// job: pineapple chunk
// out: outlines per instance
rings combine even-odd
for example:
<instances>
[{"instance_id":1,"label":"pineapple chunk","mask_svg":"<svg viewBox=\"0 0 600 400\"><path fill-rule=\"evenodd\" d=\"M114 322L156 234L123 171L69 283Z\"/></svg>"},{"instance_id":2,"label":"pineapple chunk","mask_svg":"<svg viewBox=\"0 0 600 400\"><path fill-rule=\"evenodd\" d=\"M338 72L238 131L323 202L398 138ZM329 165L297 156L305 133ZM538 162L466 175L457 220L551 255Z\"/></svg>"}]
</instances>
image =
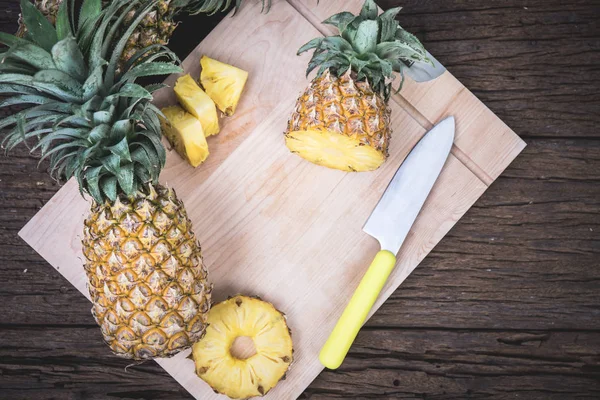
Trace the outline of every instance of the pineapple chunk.
<instances>
[{"instance_id":1,"label":"pineapple chunk","mask_svg":"<svg viewBox=\"0 0 600 400\"><path fill-rule=\"evenodd\" d=\"M179 78L175 85L174 90L180 103L185 109L199 120L202 125L204 133L207 137L219 133L219 123L215 104L211 98L202 90L191 76L188 74Z\"/></svg>"},{"instance_id":2,"label":"pineapple chunk","mask_svg":"<svg viewBox=\"0 0 600 400\"><path fill-rule=\"evenodd\" d=\"M248 77L248 72L205 56L203 56L200 61L202 69L200 77L200 81L206 92L216 104L219 109L226 115L232 115L235 111Z\"/></svg>"},{"instance_id":3,"label":"pineapple chunk","mask_svg":"<svg viewBox=\"0 0 600 400\"><path fill-rule=\"evenodd\" d=\"M208 145L200 121L192 115L188 113L179 106L172 106L161 109L167 120L161 117L161 125L163 133L180 156L188 161L189 164L196 167L205 161L209 155Z\"/></svg>"},{"instance_id":4,"label":"pineapple chunk","mask_svg":"<svg viewBox=\"0 0 600 400\"><path fill-rule=\"evenodd\" d=\"M263 396L284 377L292 361L293 355L292 339L284 315L271 304L256 298L239 295L213 306L209 312L208 325L205 336L193 345L192 354L197 375L206 382L216 391L235 399L245 399L256 396ZM242 338L254 344L254 348L235 352L236 342Z\"/></svg>"}]
</instances>

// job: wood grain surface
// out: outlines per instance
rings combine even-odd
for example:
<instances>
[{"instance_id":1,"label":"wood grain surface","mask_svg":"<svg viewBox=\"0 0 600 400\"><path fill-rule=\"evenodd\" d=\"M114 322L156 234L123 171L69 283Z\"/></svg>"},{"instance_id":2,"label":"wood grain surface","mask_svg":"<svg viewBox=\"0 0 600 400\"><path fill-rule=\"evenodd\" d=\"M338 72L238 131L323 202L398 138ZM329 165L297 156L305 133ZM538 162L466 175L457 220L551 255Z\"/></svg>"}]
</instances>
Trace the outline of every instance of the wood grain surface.
<instances>
[{"instance_id":1,"label":"wood grain surface","mask_svg":"<svg viewBox=\"0 0 600 400\"><path fill-rule=\"evenodd\" d=\"M323 372L304 394L303 398L488 398L595 398L599 395L598 240L598 170L600 149L597 142L598 102L598 30L594 19L599 5L592 2L537 2L407 1L401 18L403 26L417 33L449 70L529 142L529 147L462 219L398 291L378 311L360 335L344 368L336 372ZM42 170L35 170L36 161L21 149L8 158L0 158L0 239L1 285L0 388L4 398L189 398L186 392L156 366L149 364L123 369L127 363L108 355L85 303L73 288L17 238L16 232L58 189ZM172 44L182 56L196 45L185 39L200 25L215 20L195 19L184 22ZM3 31L14 28L14 13L1 14ZM383 8L391 7L393 2L381 2ZM4 9L17 9L9 2Z\"/></svg>"}]
</instances>

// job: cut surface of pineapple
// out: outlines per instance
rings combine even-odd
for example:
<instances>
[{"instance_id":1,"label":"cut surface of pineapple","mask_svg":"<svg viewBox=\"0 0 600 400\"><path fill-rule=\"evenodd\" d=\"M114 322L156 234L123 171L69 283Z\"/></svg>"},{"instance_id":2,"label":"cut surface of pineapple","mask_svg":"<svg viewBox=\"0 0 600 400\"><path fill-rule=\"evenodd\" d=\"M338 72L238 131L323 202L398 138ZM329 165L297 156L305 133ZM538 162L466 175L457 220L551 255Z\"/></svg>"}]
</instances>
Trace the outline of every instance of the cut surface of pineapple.
<instances>
[{"instance_id":1,"label":"cut surface of pineapple","mask_svg":"<svg viewBox=\"0 0 600 400\"><path fill-rule=\"evenodd\" d=\"M358 139L346 136L335 132L315 130L306 130L302 131L293 131L286 135L286 144L290 151L315 164L348 172L369 171L375 170L381 166L386 159L383 153L370 146L363 145Z\"/></svg>"},{"instance_id":2,"label":"cut surface of pineapple","mask_svg":"<svg viewBox=\"0 0 600 400\"><path fill-rule=\"evenodd\" d=\"M200 121L195 117L187 112L179 106L170 106L161 110L167 119L161 118L161 124L162 132L179 155L183 158L187 160L190 165L196 167L205 161L209 155L208 145Z\"/></svg>"},{"instance_id":3,"label":"cut surface of pineapple","mask_svg":"<svg viewBox=\"0 0 600 400\"><path fill-rule=\"evenodd\" d=\"M174 90L179 102L184 109L198 119L202 125L205 136L209 136L217 134L220 130L216 106L214 102L199 86L191 76L188 74L177 79Z\"/></svg>"},{"instance_id":4,"label":"cut surface of pineapple","mask_svg":"<svg viewBox=\"0 0 600 400\"><path fill-rule=\"evenodd\" d=\"M209 312L206 335L193 346L192 353L197 375L218 392L234 399L245 399L256 396L263 396L283 378L292 361L293 351L292 339L284 315L271 304L256 298L239 295L215 305ZM231 350L238 338L253 341L254 349L242 356L237 352Z\"/></svg>"},{"instance_id":5,"label":"cut surface of pineapple","mask_svg":"<svg viewBox=\"0 0 600 400\"><path fill-rule=\"evenodd\" d=\"M203 56L200 61L202 70L201 69L200 81L206 92L216 104L220 111L227 115L232 115L235 111L243 90L248 77L248 72L228 64Z\"/></svg>"}]
</instances>

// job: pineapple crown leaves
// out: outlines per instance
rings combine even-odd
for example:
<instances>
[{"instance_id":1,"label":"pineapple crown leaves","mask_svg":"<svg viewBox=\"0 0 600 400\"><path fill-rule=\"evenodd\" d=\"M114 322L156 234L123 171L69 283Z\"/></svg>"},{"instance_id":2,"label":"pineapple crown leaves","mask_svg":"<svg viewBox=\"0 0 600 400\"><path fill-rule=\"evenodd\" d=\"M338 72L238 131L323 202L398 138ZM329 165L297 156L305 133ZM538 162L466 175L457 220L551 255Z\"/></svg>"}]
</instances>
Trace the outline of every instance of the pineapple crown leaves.
<instances>
[{"instance_id":1,"label":"pineapple crown leaves","mask_svg":"<svg viewBox=\"0 0 600 400\"><path fill-rule=\"evenodd\" d=\"M129 36L144 17L159 0L115 0L104 9L100 0L84 0L75 18L75 0L65 0L61 3L54 27L28 0L21 0L22 15L28 31L23 39L0 32L0 42L7 46L0 50L0 93L4 98L0 103L0 107L19 106L22 110L0 120L0 137L4 136L1 144L7 151L20 144L35 143L29 150L41 153L41 161L49 158L51 175L57 179L77 178L82 194L87 193L97 202L114 201L121 195L134 196L137 191L145 190L148 184L156 184L161 170L165 163L166 153L162 144L159 117L162 113L151 103L152 95L161 85L142 86L135 82L138 78L182 72L178 58L166 47L156 45L140 50L123 66L118 66L118 61ZM125 24L124 15L135 8L134 17Z\"/></svg>"},{"instance_id":2,"label":"pineapple crown leaves","mask_svg":"<svg viewBox=\"0 0 600 400\"><path fill-rule=\"evenodd\" d=\"M387 101L391 92L391 82L395 77L394 72L400 72L402 79L400 89L403 81L403 69L415 62L434 64L427 56L427 52L419 40L401 27L395 18L401 9L400 7L390 9L379 15L378 8L373 0L366 0L359 15L355 15L349 12L342 12L334 15L322 22L334 26L340 31L338 35L312 39L298 50L299 55L314 48L314 52L307 69L307 76L318 67L317 76L321 76L327 69L339 77L350 70L355 74L358 80L366 80L376 92L381 94Z\"/></svg>"},{"instance_id":3,"label":"pineapple crown leaves","mask_svg":"<svg viewBox=\"0 0 600 400\"><path fill-rule=\"evenodd\" d=\"M203 13L210 15L214 15L218 12L223 12L228 10L233 3L234 7L234 16L240 8L242 4L243 0L173 0L172 5L175 9L181 9L185 12L192 15ZM262 12L268 12L270 9L272 4L272 0L262 0Z\"/></svg>"}]
</instances>

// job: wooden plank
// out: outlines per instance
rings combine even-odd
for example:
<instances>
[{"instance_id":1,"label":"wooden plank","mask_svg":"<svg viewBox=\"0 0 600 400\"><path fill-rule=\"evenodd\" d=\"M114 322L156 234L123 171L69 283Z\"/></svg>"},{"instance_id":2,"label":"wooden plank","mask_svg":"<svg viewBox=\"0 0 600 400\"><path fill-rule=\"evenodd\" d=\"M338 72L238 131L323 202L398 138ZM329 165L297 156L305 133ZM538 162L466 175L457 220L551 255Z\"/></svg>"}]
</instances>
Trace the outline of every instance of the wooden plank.
<instances>
[{"instance_id":1,"label":"wooden plank","mask_svg":"<svg viewBox=\"0 0 600 400\"><path fill-rule=\"evenodd\" d=\"M446 72L436 80L423 83L417 83L407 78L400 94L392 97L396 103L406 108L409 113L427 129L446 116L454 115L457 122L457 134L453 153L489 186L525 147L525 143L467 89L450 73L450 72ZM287 0L323 34L337 33L335 28L320 22L343 9L358 13L364 0L332 0L314 5L312 0Z\"/></svg>"},{"instance_id":2,"label":"wooden plank","mask_svg":"<svg viewBox=\"0 0 600 400\"><path fill-rule=\"evenodd\" d=\"M223 123L223 132L210 142L212 162L196 170L189 168L175 153L169 152L167 165L161 176L162 182L175 188L184 201L196 233L204 249L204 255L214 283L216 301L238 292L259 295L286 312L295 342L295 363L284 384L278 385L266 398L296 398L322 369L316 355L377 249L377 242L361 231L361 227L404 158L425 132L424 127L397 103L392 103L392 126L396 133L390 146L390 159L378 170L370 173L350 174L315 166L290 153L284 145L282 133L296 97L307 84L304 74L306 60L295 56L295 49L319 32L286 2L277 2L268 14L259 14L256 7L246 7L236 19L225 19L183 64L197 77L199 56L204 52L248 70L252 76L236 116ZM399 256L400 262L382 293L375 309L391 294L486 189L487 185L454 156L450 157ZM71 181L33 218L20 235L81 291L86 292L81 259L79 234L87 207ZM220 399L194 375L192 361L185 359L189 351L172 358L156 360L197 399ZM174 100L164 91L156 101L166 105ZM255 47L249 53L247 40L252 40ZM229 45L227 49L221 49L225 39Z\"/></svg>"}]
</instances>

